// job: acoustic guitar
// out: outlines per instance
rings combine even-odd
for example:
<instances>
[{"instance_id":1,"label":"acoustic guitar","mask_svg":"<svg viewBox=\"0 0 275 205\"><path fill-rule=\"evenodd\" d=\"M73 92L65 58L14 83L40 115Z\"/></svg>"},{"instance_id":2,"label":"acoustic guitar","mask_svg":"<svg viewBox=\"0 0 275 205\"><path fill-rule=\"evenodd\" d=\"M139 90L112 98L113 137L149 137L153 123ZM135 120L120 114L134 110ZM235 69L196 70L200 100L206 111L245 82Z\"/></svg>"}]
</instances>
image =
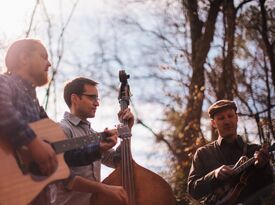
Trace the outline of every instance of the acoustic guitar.
<instances>
[{"instance_id":1,"label":"acoustic guitar","mask_svg":"<svg viewBox=\"0 0 275 205\"><path fill-rule=\"evenodd\" d=\"M53 121L49 119L44 119L30 124L30 127L35 131L36 135L51 145L57 154L58 166L54 173L49 176L44 176L40 171L37 164L33 160L27 148L23 147L19 150L15 150L5 141L3 137L0 138L0 161L1 165L0 172L0 205L25 205L31 202L42 190L45 186L54 181L67 178L70 172L68 167L64 160L63 154L64 152L78 148L94 142L94 137L103 133L92 134L92 135L75 138L67 139L61 127Z\"/></svg>"},{"instance_id":2,"label":"acoustic guitar","mask_svg":"<svg viewBox=\"0 0 275 205\"><path fill-rule=\"evenodd\" d=\"M204 197L200 200L201 204L208 205L230 205L235 204L236 201L245 187L248 179L249 179L251 172L245 172L246 169L252 165L253 165L256 159L252 157L242 163L239 162L240 160L233 166L234 173L233 176L228 179L224 184L224 185L214 190L214 192ZM267 151L271 152L275 150L275 143L267 149L269 150Z\"/></svg>"}]
</instances>

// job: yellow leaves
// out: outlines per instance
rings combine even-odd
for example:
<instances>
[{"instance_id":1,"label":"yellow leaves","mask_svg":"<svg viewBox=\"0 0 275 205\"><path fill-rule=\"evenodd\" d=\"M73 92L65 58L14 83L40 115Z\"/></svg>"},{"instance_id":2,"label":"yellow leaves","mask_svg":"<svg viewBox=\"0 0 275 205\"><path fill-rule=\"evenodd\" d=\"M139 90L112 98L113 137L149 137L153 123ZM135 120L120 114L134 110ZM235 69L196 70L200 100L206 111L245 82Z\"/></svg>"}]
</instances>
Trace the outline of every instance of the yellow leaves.
<instances>
[{"instance_id":1,"label":"yellow leaves","mask_svg":"<svg viewBox=\"0 0 275 205\"><path fill-rule=\"evenodd\" d=\"M176 165L175 167L176 171L177 171L181 170L181 166L180 165Z\"/></svg>"},{"instance_id":2,"label":"yellow leaves","mask_svg":"<svg viewBox=\"0 0 275 205\"><path fill-rule=\"evenodd\" d=\"M162 64L158 67L160 67L160 69L165 71L170 69L170 66L167 64Z\"/></svg>"},{"instance_id":3,"label":"yellow leaves","mask_svg":"<svg viewBox=\"0 0 275 205\"><path fill-rule=\"evenodd\" d=\"M179 133L178 136L179 139L183 139L184 138L184 134L183 133Z\"/></svg>"}]
</instances>

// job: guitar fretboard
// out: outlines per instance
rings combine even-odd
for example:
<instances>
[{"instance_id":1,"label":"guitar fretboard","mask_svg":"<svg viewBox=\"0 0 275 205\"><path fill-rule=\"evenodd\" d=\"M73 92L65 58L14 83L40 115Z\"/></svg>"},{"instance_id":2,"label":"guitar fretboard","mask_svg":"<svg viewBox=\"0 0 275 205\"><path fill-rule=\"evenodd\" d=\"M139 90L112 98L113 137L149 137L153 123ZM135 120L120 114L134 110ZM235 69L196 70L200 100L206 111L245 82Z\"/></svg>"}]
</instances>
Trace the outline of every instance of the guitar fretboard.
<instances>
[{"instance_id":1,"label":"guitar fretboard","mask_svg":"<svg viewBox=\"0 0 275 205\"><path fill-rule=\"evenodd\" d=\"M51 143L52 146L56 153L57 154L61 153L78 148L91 144L98 143L101 137L102 138L106 138L106 133L102 132L102 133L91 134L86 136L79 137L63 140L57 142Z\"/></svg>"}]
</instances>

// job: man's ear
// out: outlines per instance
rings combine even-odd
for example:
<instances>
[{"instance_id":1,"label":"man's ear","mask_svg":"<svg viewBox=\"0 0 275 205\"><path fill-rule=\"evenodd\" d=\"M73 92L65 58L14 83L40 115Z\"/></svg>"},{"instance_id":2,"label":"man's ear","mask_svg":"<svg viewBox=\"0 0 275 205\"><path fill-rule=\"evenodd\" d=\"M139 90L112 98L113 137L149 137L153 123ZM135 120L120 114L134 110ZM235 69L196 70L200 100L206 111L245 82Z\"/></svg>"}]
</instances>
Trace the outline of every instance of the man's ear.
<instances>
[{"instance_id":1,"label":"man's ear","mask_svg":"<svg viewBox=\"0 0 275 205\"><path fill-rule=\"evenodd\" d=\"M76 103L77 103L80 98L77 94L71 94L71 103L72 105Z\"/></svg>"},{"instance_id":2,"label":"man's ear","mask_svg":"<svg viewBox=\"0 0 275 205\"><path fill-rule=\"evenodd\" d=\"M211 119L211 124L213 128L217 128L216 123L214 119Z\"/></svg>"},{"instance_id":3,"label":"man's ear","mask_svg":"<svg viewBox=\"0 0 275 205\"><path fill-rule=\"evenodd\" d=\"M25 53L20 53L18 57L18 64L21 65L27 65L29 60L29 55L28 55Z\"/></svg>"}]
</instances>

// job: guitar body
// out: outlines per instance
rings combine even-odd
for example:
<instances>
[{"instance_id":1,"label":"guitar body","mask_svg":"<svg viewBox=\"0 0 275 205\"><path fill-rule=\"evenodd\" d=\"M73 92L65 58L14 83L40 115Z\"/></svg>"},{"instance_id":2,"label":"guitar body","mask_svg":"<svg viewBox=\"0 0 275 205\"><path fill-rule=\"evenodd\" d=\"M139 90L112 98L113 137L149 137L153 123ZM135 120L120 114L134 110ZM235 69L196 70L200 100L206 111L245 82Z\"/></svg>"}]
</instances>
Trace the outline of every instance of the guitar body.
<instances>
[{"instance_id":1,"label":"guitar body","mask_svg":"<svg viewBox=\"0 0 275 205\"><path fill-rule=\"evenodd\" d=\"M201 200L201 204L206 205L230 205L234 203L237 199L239 195L241 190L237 188L236 190L236 186L232 184L227 184L225 185L220 187L215 190L214 193L210 194L206 197Z\"/></svg>"},{"instance_id":2,"label":"guitar body","mask_svg":"<svg viewBox=\"0 0 275 205\"><path fill-rule=\"evenodd\" d=\"M216 204L219 205L232 205L236 203L242 192L246 187L248 180L251 180L250 177L253 172L245 171L238 177L238 181L236 181L233 183L231 183L229 187L222 197L218 200Z\"/></svg>"},{"instance_id":3,"label":"guitar body","mask_svg":"<svg viewBox=\"0 0 275 205\"><path fill-rule=\"evenodd\" d=\"M201 201L201 204L208 205L231 205L235 204L236 201L240 195L242 190L244 187L237 184L236 186L231 189L230 189L219 195L218 193L213 194L210 196L205 200Z\"/></svg>"},{"instance_id":4,"label":"guitar body","mask_svg":"<svg viewBox=\"0 0 275 205\"><path fill-rule=\"evenodd\" d=\"M38 175L28 172L25 175L20 168L14 152L11 146L2 139L0 141L0 159L1 163L0 174L0 205L25 205L31 202L42 190L46 185L56 180L61 179L67 178L69 175L69 169L64 161L63 154L57 154L58 166L56 171L50 176L44 176ZM65 135L63 131L56 123L49 119L44 119L30 124L36 135L46 141L53 142L66 139ZM26 153L21 156L23 159L23 164L27 166L32 160L29 155L27 148L21 152Z\"/></svg>"}]
</instances>

